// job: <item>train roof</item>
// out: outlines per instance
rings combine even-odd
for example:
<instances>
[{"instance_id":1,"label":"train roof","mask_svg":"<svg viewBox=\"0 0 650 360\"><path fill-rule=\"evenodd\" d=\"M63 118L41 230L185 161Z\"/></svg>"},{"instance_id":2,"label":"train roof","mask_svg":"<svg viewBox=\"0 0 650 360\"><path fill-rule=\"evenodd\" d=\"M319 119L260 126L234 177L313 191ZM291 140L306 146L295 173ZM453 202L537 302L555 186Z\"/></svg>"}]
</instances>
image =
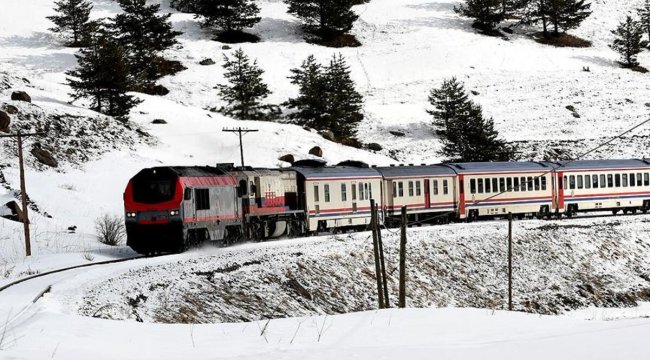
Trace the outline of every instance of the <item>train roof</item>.
<instances>
[{"instance_id":1,"label":"train roof","mask_svg":"<svg viewBox=\"0 0 650 360\"><path fill-rule=\"evenodd\" d=\"M208 166L170 166L168 167L157 167L149 169L152 171L159 169L165 169L170 170L174 173L180 177L202 177L221 176L228 175L224 170L219 168Z\"/></svg>"},{"instance_id":2,"label":"train roof","mask_svg":"<svg viewBox=\"0 0 650 360\"><path fill-rule=\"evenodd\" d=\"M345 166L319 167L303 167L297 166L289 168L289 169L293 170L304 176L307 179L330 178L376 178L382 176L379 172L373 168Z\"/></svg>"},{"instance_id":3,"label":"train roof","mask_svg":"<svg viewBox=\"0 0 650 360\"><path fill-rule=\"evenodd\" d=\"M650 160L646 159L623 159L619 160L589 160L571 161L573 162L565 161L548 163L550 167L570 170L577 170L618 169L641 168L650 168Z\"/></svg>"},{"instance_id":4,"label":"train roof","mask_svg":"<svg viewBox=\"0 0 650 360\"><path fill-rule=\"evenodd\" d=\"M532 162L471 162L469 163L447 163L443 164L459 174L471 173L508 172L519 172L542 171L549 171L553 169L552 163Z\"/></svg>"},{"instance_id":5,"label":"train roof","mask_svg":"<svg viewBox=\"0 0 650 360\"><path fill-rule=\"evenodd\" d=\"M380 167L374 168L386 178L407 177L428 176L451 175L455 175L455 173L450 167L439 165L424 165L422 166L402 166Z\"/></svg>"}]
</instances>

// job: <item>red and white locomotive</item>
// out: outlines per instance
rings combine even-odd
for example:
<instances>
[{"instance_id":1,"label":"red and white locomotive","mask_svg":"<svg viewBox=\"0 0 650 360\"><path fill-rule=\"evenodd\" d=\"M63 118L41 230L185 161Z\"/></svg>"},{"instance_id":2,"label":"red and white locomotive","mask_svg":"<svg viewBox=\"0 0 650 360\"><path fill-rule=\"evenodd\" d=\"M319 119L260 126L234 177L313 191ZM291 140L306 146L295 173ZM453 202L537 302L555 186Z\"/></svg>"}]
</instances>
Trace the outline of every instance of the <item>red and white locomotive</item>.
<instances>
[{"instance_id":1,"label":"red and white locomotive","mask_svg":"<svg viewBox=\"0 0 650 360\"><path fill-rule=\"evenodd\" d=\"M261 239L279 237L284 235L295 236L324 231L365 227L370 221L370 199L375 200L381 210L380 217L389 224L397 219L401 208L406 206L409 219L431 223L505 216L508 212L520 216L572 216L581 211L646 212L650 209L650 162L646 160L594 160L565 163L540 162L450 163L435 165L372 167L351 160L332 167L313 161L300 161L286 169L261 169L235 167L231 164L219 164L215 167L158 167L143 170L131 179L124 194L127 235L127 244L138 252L181 251L193 244L208 240L230 243L242 239Z\"/></svg>"}]
</instances>

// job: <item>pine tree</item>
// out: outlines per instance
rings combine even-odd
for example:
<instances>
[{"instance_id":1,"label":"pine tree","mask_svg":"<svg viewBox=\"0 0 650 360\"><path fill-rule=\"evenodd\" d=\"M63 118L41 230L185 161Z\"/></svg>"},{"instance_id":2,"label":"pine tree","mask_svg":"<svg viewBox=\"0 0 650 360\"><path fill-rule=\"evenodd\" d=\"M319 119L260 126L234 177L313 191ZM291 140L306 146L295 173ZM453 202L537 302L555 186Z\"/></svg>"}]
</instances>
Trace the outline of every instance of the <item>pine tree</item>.
<instances>
[{"instance_id":1,"label":"pine tree","mask_svg":"<svg viewBox=\"0 0 650 360\"><path fill-rule=\"evenodd\" d=\"M260 10L258 6L250 0L198 0L195 10L198 16L202 17L201 23L202 27L215 27L226 33L239 32L246 28L250 28L259 22L261 19L258 15Z\"/></svg>"},{"instance_id":2,"label":"pine tree","mask_svg":"<svg viewBox=\"0 0 650 360\"><path fill-rule=\"evenodd\" d=\"M648 39L650 40L650 0L645 0L641 8L640 7L637 11L641 23L648 35Z\"/></svg>"},{"instance_id":3,"label":"pine tree","mask_svg":"<svg viewBox=\"0 0 650 360\"><path fill-rule=\"evenodd\" d=\"M292 84L298 85L299 89L299 93L298 97L290 99L284 104L290 109L296 109L296 111L288 115L289 118L304 126L312 128L318 128L327 123L324 119L326 115L326 99L323 95L325 90L325 85L322 66L317 63L313 55L310 55L302 64L300 68L296 69L291 69L292 74L289 78ZM327 128L327 125L320 129Z\"/></svg>"},{"instance_id":4,"label":"pine tree","mask_svg":"<svg viewBox=\"0 0 650 360\"><path fill-rule=\"evenodd\" d=\"M356 3L351 0L284 0L289 6L288 12L294 15L303 21L303 27L307 31L323 38L327 38L347 33L352 29L354 23L359 17L352 11L352 7Z\"/></svg>"},{"instance_id":5,"label":"pine tree","mask_svg":"<svg viewBox=\"0 0 650 360\"><path fill-rule=\"evenodd\" d=\"M586 18L590 16L592 12L590 10L591 4L585 2L585 0L546 0L547 5L546 7L547 15L554 28L554 35L559 37L560 29L564 32L578 27Z\"/></svg>"},{"instance_id":6,"label":"pine tree","mask_svg":"<svg viewBox=\"0 0 650 360\"><path fill-rule=\"evenodd\" d=\"M170 5L170 7L182 12L189 13L193 13L195 12L197 7L196 6L197 0L171 0Z\"/></svg>"},{"instance_id":7,"label":"pine tree","mask_svg":"<svg viewBox=\"0 0 650 360\"><path fill-rule=\"evenodd\" d=\"M256 61L251 62L241 49L234 51L233 60L224 55L225 62L223 66L225 70L225 78L229 81L229 85L218 85L219 95L229 104L220 110L224 113L239 119L259 119L264 117L263 106L260 101L268 96L270 92L267 86L263 81L261 77L264 71L258 67Z\"/></svg>"},{"instance_id":8,"label":"pine tree","mask_svg":"<svg viewBox=\"0 0 650 360\"><path fill-rule=\"evenodd\" d=\"M631 16L627 16L626 20L619 25L616 30L611 31L616 36L612 44L609 46L621 55L621 66L632 68L638 66L637 55L642 51L644 47L648 46L648 41L643 40L643 34L644 30L639 22L634 20Z\"/></svg>"},{"instance_id":9,"label":"pine tree","mask_svg":"<svg viewBox=\"0 0 650 360\"><path fill-rule=\"evenodd\" d=\"M362 108L363 102L363 97L356 90L354 86L354 82L351 77L349 67L346 63L342 55L338 54L333 56L328 66L324 68L323 80L326 91L324 95L327 99L326 110L328 126L337 138L354 138L357 124L363 120Z\"/></svg>"},{"instance_id":10,"label":"pine tree","mask_svg":"<svg viewBox=\"0 0 650 360\"><path fill-rule=\"evenodd\" d=\"M183 33L174 30L169 18L172 14L159 15L160 5L146 5L146 0L117 0L124 12L115 16L112 27L121 46L129 52L131 72L143 82L153 80L161 76L159 66L159 54L177 44L176 38Z\"/></svg>"},{"instance_id":11,"label":"pine tree","mask_svg":"<svg viewBox=\"0 0 650 360\"><path fill-rule=\"evenodd\" d=\"M60 0L55 2L56 7L55 10L59 15L50 16L46 18L53 22L56 26L50 30L57 33L62 32L71 32L72 40L70 46L75 47L83 45L82 40L85 34L88 32L87 25L89 21L89 16L92 9L92 4L86 0Z\"/></svg>"},{"instance_id":12,"label":"pine tree","mask_svg":"<svg viewBox=\"0 0 650 360\"><path fill-rule=\"evenodd\" d=\"M456 12L464 16L475 19L474 20L473 26L478 29L483 31L490 32L494 31L496 27L505 17L502 0L466 0L466 3L454 8Z\"/></svg>"},{"instance_id":13,"label":"pine tree","mask_svg":"<svg viewBox=\"0 0 650 360\"><path fill-rule=\"evenodd\" d=\"M78 63L78 68L65 73L72 78L66 79L73 90L72 99L90 98L92 102L91 108L95 111L122 119L126 118L131 108L139 104L140 100L126 94L133 85L133 80L129 70L129 65L126 52L119 44L107 37L101 36L94 39L90 46L81 50L76 56Z\"/></svg>"},{"instance_id":14,"label":"pine tree","mask_svg":"<svg viewBox=\"0 0 650 360\"><path fill-rule=\"evenodd\" d=\"M428 98L429 102L435 109L426 111L433 116L434 120L433 124L437 130L438 134L443 135L448 127L450 122L456 119L467 111L468 98L462 84L458 82L455 77L448 80L444 80L441 88L431 90Z\"/></svg>"}]
</instances>

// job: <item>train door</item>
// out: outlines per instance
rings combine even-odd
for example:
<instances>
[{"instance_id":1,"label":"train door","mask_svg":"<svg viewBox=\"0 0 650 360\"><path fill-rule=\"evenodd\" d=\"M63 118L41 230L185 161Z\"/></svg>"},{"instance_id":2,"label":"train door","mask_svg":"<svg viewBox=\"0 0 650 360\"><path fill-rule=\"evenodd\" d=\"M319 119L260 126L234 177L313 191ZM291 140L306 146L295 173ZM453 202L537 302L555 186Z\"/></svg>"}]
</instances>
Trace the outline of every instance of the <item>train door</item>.
<instances>
[{"instance_id":1,"label":"train door","mask_svg":"<svg viewBox=\"0 0 650 360\"><path fill-rule=\"evenodd\" d=\"M429 179L425 179L424 182L424 188L425 204L425 208L429 209L431 206L431 200L430 185L430 181Z\"/></svg>"},{"instance_id":2,"label":"train door","mask_svg":"<svg viewBox=\"0 0 650 360\"><path fill-rule=\"evenodd\" d=\"M462 175L458 175L459 191L459 216L462 220L466 217L465 210L465 193L464 180L464 176Z\"/></svg>"},{"instance_id":3,"label":"train door","mask_svg":"<svg viewBox=\"0 0 650 360\"><path fill-rule=\"evenodd\" d=\"M558 172L557 175L557 195L558 193L557 206L558 210L561 211L563 210L565 205L564 198L564 188L565 186L563 178L563 172Z\"/></svg>"}]
</instances>

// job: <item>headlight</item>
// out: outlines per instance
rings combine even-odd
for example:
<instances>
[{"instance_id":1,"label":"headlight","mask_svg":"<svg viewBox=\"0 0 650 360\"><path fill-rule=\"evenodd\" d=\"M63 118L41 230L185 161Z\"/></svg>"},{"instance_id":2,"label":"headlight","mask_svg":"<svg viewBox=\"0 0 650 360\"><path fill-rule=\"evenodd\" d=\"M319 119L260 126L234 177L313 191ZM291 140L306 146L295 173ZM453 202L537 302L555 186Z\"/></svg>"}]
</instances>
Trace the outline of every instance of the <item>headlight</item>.
<instances>
[{"instance_id":1,"label":"headlight","mask_svg":"<svg viewBox=\"0 0 650 360\"><path fill-rule=\"evenodd\" d=\"M169 213L170 216L176 216L180 214L179 210L171 210Z\"/></svg>"},{"instance_id":2,"label":"headlight","mask_svg":"<svg viewBox=\"0 0 650 360\"><path fill-rule=\"evenodd\" d=\"M136 213L134 212L127 212L126 215L127 218L134 218L136 217Z\"/></svg>"}]
</instances>

